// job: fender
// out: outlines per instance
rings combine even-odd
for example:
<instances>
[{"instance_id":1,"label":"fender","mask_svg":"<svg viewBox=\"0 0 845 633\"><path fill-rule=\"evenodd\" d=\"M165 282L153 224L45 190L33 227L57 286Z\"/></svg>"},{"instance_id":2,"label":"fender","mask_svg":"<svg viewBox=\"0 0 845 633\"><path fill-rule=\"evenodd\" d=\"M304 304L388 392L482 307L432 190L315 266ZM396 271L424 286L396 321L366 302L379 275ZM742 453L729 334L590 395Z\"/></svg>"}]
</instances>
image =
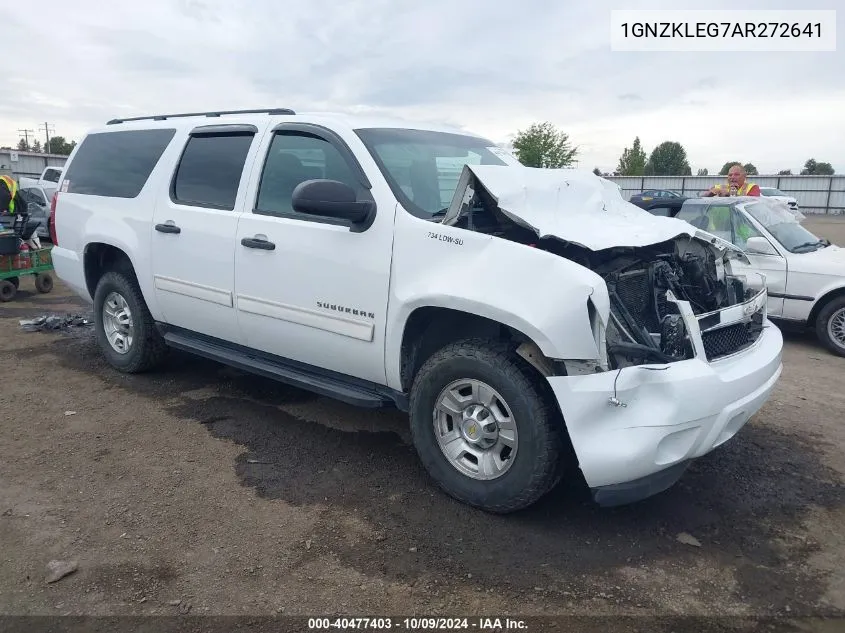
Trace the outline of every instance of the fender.
<instances>
[{"instance_id":1,"label":"fender","mask_svg":"<svg viewBox=\"0 0 845 633\"><path fill-rule=\"evenodd\" d=\"M822 303L832 294L841 294L845 293L845 279L837 279L825 286L822 290L817 293L812 305L810 312L810 315L814 320L821 308ZM796 301L791 303L798 303Z\"/></svg>"},{"instance_id":2,"label":"fender","mask_svg":"<svg viewBox=\"0 0 845 633\"><path fill-rule=\"evenodd\" d=\"M107 217L103 214L98 214L95 222L93 217L87 222L83 233L86 237L86 242L82 254L84 263L84 257L91 245L96 243L105 244L116 248L124 252L131 263L145 301L153 318L159 320L161 316L152 281L152 276L148 257L143 257L143 253L149 253L150 246L149 237L149 232L153 230L150 224L144 226L145 231L139 235L137 230L133 228L123 220Z\"/></svg>"},{"instance_id":3,"label":"fender","mask_svg":"<svg viewBox=\"0 0 845 633\"><path fill-rule=\"evenodd\" d=\"M385 345L386 378L391 388L400 389L401 346L406 325L414 310L424 307L442 307L465 312L493 320L518 330L533 340L548 358L589 360L601 358L597 341L599 330L591 315L600 321L602 329L607 322L610 303L605 283L596 273L574 262L548 252L493 236L409 218L401 213L397 221ZM445 240L431 237L431 232L445 236Z\"/></svg>"},{"instance_id":4,"label":"fender","mask_svg":"<svg viewBox=\"0 0 845 633\"><path fill-rule=\"evenodd\" d=\"M807 321L819 311L820 304L832 293L845 290L845 280L841 277L831 278L817 289L812 290L803 296L796 292L795 295L787 294L784 299L783 318L801 321ZM803 273L790 273L790 275L798 276ZM801 287L801 285L792 283L792 287ZM788 280L787 285L787 291L791 290ZM805 288L807 284L803 284Z\"/></svg>"}]
</instances>

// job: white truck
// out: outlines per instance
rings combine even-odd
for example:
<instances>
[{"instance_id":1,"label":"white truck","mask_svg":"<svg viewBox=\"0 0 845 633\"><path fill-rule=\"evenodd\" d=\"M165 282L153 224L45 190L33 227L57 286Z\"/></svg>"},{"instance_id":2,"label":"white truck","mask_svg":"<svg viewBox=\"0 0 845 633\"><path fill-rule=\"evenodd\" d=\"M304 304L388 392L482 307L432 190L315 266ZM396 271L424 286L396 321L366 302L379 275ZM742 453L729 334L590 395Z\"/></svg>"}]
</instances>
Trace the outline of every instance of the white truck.
<instances>
[{"instance_id":1,"label":"white truck","mask_svg":"<svg viewBox=\"0 0 845 633\"><path fill-rule=\"evenodd\" d=\"M52 166L47 166L42 172L38 179L34 178L22 177L19 180L19 186L22 188L40 189L46 196L49 201L56 192L64 170L64 167Z\"/></svg>"},{"instance_id":2,"label":"white truck","mask_svg":"<svg viewBox=\"0 0 845 633\"><path fill-rule=\"evenodd\" d=\"M50 218L57 276L93 304L96 335L107 362L122 372L141 372L158 366L169 348L177 348L362 407L395 407L408 412L414 445L431 478L456 499L491 512L505 513L527 507L579 468L599 505L628 503L670 488L693 460L729 440L765 402L781 374L782 335L767 319L765 285L733 273L733 264L745 254L680 220L656 217L624 201L617 186L586 171L527 169L491 141L456 130L371 118L271 109L165 115L115 120L90 131L69 158Z\"/></svg>"}]
</instances>

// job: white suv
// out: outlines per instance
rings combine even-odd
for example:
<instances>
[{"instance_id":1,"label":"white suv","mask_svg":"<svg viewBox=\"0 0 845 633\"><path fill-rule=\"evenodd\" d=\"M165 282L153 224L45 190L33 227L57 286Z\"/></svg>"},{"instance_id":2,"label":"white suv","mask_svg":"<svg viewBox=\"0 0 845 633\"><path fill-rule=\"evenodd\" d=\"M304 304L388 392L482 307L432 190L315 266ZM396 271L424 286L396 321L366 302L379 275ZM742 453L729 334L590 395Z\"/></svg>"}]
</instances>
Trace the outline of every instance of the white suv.
<instances>
[{"instance_id":1,"label":"white suv","mask_svg":"<svg viewBox=\"0 0 845 633\"><path fill-rule=\"evenodd\" d=\"M655 217L624 201L617 186L586 171L527 169L491 141L453 130L329 114L297 114L287 109L155 116L114 121L89 133L69 157L51 218L57 276L93 303L97 337L108 363L128 373L157 366L170 346L364 407L392 406L408 412L415 448L432 478L454 498L492 512L508 512L533 504L563 477L580 470L598 504L615 505L647 497L673 485L691 461L731 438L764 403L781 375L782 333L767 320L765 284L732 275L732 263L745 254L680 220Z\"/></svg>"}]
</instances>

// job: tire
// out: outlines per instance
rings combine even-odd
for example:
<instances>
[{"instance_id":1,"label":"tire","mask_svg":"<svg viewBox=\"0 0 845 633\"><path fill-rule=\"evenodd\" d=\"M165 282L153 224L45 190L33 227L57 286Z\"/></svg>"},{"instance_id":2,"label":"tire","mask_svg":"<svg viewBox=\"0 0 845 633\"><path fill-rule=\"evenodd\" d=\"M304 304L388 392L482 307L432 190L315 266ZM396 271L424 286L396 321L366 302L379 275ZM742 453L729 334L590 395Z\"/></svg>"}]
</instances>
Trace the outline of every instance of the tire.
<instances>
[{"instance_id":1,"label":"tire","mask_svg":"<svg viewBox=\"0 0 845 633\"><path fill-rule=\"evenodd\" d=\"M19 289L20 282L20 278L18 277L11 277L6 280L13 284L16 289Z\"/></svg>"},{"instance_id":2,"label":"tire","mask_svg":"<svg viewBox=\"0 0 845 633\"><path fill-rule=\"evenodd\" d=\"M38 273L35 278L35 287L39 293L49 293L53 288L53 277L48 273Z\"/></svg>"},{"instance_id":3,"label":"tire","mask_svg":"<svg viewBox=\"0 0 845 633\"><path fill-rule=\"evenodd\" d=\"M820 341L833 353L845 357L845 296L840 296L827 303L818 314L816 321L816 334Z\"/></svg>"},{"instance_id":4,"label":"tire","mask_svg":"<svg viewBox=\"0 0 845 633\"><path fill-rule=\"evenodd\" d=\"M94 320L96 339L109 364L123 373L138 373L148 371L156 367L163 361L167 351L167 347L157 329L144 300L136 279L132 273L111 271L103 275L96 288L94 299ZM103 314L107 303L110 312L117 316L113 318ZM114 345L109 338L109 333L116 333ZM131 338L125 335L131 333Z\"/></svg>"},{"instance_id":5,"label":"tire","mask_svg":"<svg viewBox=\"0 0 845 633\"><path fill-rule=\"evenodd\" d=\"M409 412L412 440L423 466L439 487L455 499L488 512L500 514L513 512L530 506L552 489L561 478L564 445L563 424L556 407L552 406L550 392L544 388L541 377L503 342L481 339L468 339L448 345L437 352L426 361L416 376L411 390ZM475 421L489 420L494 411L510 414L511 424L500 426L497 419L492 426L499 428L492 435L484 425L472 424L473 418L465 418L464 433L458 431L457 416L446 416L437 407L444 391L451 387L461 390L460 382L475 381L475 387L489 387L498 406L474 411L470 406L462 410L464 415L475 413ZM453 447L480 448L467 439L505 442L483 452L488 456L493 452L504 458L504 471L486 479L478 479L478 468L466 457L472 453L464 450L462 465L450 460L439 445L437 428L451 433Z\"/></svg>"},{"instance_id":6,"label":"tire","mask_svg":"<svg viewBox=\"0 0 845 633\"><path fill-rule=\"evenodd\" d=\"M0 302L8 302L14 299L17 292L17 288L15 284L8 280L0 280Z\"/></svg>"}]
</instances>

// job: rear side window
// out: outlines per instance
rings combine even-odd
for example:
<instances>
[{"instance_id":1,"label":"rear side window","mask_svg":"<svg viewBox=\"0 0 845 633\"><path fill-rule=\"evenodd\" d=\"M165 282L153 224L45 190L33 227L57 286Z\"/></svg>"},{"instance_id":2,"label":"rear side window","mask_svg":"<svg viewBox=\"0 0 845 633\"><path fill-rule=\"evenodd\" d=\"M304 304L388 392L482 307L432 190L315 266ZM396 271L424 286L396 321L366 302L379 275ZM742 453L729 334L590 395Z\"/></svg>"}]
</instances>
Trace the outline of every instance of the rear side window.
<instances>
[{"instance_id":1,"label":"rear side window","mask_svg":"<svg viewBox=\"0 0 845 633\"><path fill-rule=\"evenodd\" d=\"M174 202L187 205L228 210L233 210L247 155L254 137L252 133L192 136L186 146L178 167L171 189L171 198Z\"/></svg>"},{"instance_id":2,"label":"rear side window","mask_svg":"<svg viewBox=\"0 0 845 633\"><path fill-rule=\"evenodd\" d=\"M175 129L152 129L109 132L90 134L83 141L68 168L62 189L69 193L125 198L134 198L140 193L161 156L175 134Z\"/></svg>"}]
</instances>

